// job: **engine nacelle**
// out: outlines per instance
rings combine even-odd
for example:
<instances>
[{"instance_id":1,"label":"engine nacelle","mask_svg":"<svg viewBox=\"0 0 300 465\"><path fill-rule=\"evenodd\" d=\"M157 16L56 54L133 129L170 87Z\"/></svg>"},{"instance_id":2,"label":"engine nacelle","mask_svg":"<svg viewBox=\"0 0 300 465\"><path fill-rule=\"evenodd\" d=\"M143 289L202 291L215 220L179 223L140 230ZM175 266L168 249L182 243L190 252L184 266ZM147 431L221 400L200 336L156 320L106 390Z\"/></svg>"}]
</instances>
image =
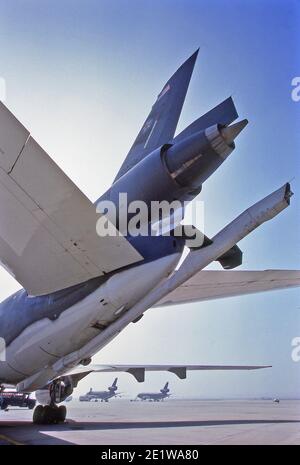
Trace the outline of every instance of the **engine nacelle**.
<instances>
[{"instance_id":1,"label":"engine nacelle","mask_svg":"<svg viewBox=\"0 0 300 465\"><path fill-rule=\"evenodd\" d=\"M135 201L144 201L149 208L152 201L166 201L170 203L175 200L182 202L191 200L200 193L203 184L224 161L235 148L234 139L247 123L247 119L227 127L216 124L193 134L173 144L167 144L153 151L114 183L111 187L98 201L110 200L122 217L122 205L119 205L120 195L126 193L127 206ZM131 217L126 209L127 219ZM115 224L118 228L119 222Z\"/></svg>"},{"instance_id":2,"label":"engine nacelle","mask_svg":"<svg viewBox=\"0 0 300 465\"><path fill-rule=\"evenodd\" d=\"M115 392L117 390L117 386L109 386L108 389L110 392Z\"/></svg>"},{"instance_id":3,"label":"engine nacelle","mask_svg":"<svg viewBox=\"0 0 300 465\"><path fill-rule=\"evenodd\" d=\"M119 194L127 193L127 206L136 200L145 202L148 207L150 206L152 201L160 201L165 200L169 202L185 199L191 189L188 186L184 187L178 184L176 180L172 178L165 162L165 158L170 145L166 145L157 149L151 153L115 182L111 187L98 201L109 200L116 206L117 211L121 211L122 205L119 205ZM193 191L192 198L200 192L201 188L195 192Z\"/></svg>"}]
</instances>

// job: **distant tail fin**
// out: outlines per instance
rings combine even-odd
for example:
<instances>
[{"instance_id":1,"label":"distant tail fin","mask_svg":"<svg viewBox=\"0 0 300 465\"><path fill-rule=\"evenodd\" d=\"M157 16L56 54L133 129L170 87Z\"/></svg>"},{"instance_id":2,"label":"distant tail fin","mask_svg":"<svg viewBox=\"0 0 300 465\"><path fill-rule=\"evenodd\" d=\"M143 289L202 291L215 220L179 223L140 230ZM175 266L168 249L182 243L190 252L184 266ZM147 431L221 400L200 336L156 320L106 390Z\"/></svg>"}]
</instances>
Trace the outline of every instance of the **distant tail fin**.
<instances>
[{"instance_id":1,"label":"distant tail fin","mask_svg":"<svg viewBox=\"0 0 300 465\"><path fill-rule=\"evenodd\" d=\"M115 378L115 379L111 386L108 387L108 390L111 392L113 392L117 390L118 389L117 384L118 378Z\"/></svg>"},{"instance_id":2,"label":"distant tail fin","mask_svg":"<svg viewBox=\"0 0 300 465\"><path fill-rule=\"evenodd\" d=\"M146 120L117 175L114 182L122 176L152 151L171 140L174 136L189 84L198 53L198 49L175 73L167 82L158 96Z\"/></svg>"},{"instance_id":3,"label":"distant tail fin","mask_svg":"<svg viewBox=\"0 0 300 465\"><path fill-rule=\"evenodd\" d=\"M160 391L163 392L167 392L170 390L168 388L169 382L166 382L166 383L162 390Z\"/></svg>"}]
</instances>

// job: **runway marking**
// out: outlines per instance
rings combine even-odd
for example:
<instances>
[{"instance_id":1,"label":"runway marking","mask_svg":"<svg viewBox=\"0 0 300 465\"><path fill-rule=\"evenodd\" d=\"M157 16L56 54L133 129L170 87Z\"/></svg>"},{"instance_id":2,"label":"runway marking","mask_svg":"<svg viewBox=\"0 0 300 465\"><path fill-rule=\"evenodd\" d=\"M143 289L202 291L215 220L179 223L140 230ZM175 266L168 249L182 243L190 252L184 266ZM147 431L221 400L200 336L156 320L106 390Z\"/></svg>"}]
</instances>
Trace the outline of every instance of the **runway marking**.
<instances>
[{"instance_id":1,"label":"runway marking","mask_svg":"<svg viewBox=\"0 0 300 465\"><path fill-rule=\"evenodd\" d=\"M16 445L24 445L24 444L13 439L5 435L1 434L0 435L0 440L2 440L8 442L9 444Z\"/></svg>"}]
</instances>

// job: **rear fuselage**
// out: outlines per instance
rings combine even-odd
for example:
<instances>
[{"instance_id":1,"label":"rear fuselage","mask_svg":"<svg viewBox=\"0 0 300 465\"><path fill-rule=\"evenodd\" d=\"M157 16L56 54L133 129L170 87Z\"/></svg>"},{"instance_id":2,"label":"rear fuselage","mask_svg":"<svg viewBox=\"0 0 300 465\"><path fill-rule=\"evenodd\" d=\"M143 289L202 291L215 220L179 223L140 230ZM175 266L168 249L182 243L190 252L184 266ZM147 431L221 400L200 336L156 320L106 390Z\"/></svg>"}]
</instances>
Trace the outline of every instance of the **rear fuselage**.
<instances>
[{"instance_id":1,"label":"rear fuselage","mask_svg":"<svg viewBox=\"0 0 300 465\"><path fill-rule=\"evenodd\" d=\"M80 285L50 295L39 297L29 297L24 289L18 292L0 304L0 335L6 342L6 359L0 361L0 383L16 384L41 370L49 368L58 360L66 355L79 349L105 329L129 308L172 272L179 261L183 248L183 240L167 237L137 237L135 245L141 252L145 258L143 262L92 280Z\"/></svg>"}]
</instances>

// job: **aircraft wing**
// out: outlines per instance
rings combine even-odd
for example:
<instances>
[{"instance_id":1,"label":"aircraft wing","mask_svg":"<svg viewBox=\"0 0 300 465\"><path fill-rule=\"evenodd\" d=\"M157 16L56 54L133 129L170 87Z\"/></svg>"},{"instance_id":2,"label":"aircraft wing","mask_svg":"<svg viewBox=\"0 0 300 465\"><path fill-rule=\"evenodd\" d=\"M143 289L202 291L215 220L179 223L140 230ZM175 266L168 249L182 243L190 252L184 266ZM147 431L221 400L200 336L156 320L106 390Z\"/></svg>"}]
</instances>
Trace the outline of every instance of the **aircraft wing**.
<instances>
[{"instance_id":1,"label":"aircraft wing","mask_svg":"<svg viewBox=\"0 0 300 465\"><path fill-rule=\"evenodd\" d=\"M186 379L186 371L232 370L252 370L270 368L270 365L183 365L170 364L168 365L91 365L87 367L77 367L67 373L66 376L71 376L75 387L76 387L78 382L90 373L107 372L125 372L131 374L139 382L144 382L145 378L145 371L164 371L173 373L181 379Z\"/></svg>"},{"instance_id":2,"label":"aircraft wing","mask_svg":"<svg viewBox=\"0 0 300 465\"><path fill-rule=\"evenodd\" d=\"M160 300L154 307L168 306L202 301L243 295L262 292L270 290L282 289L300 286L300 271L286 270L245 271L214 271L205 270L197 273L190 279Z\"/></svg>"},{"instance_id":3,"label":"aircraft wing","mask_svg":"<svg viewBox=\"0 0 300 465\"><path fill-rule=\"evenodd\" d=\"M0 222L0 262L31 295L47 294L85 281L111 271L141 260L141 256L117 230L115 236L99 237L96 232L96 224L100 217L92 203L62 171L30 135L24 127L0 101L0 216L6 220Z\"/></svg>"}]
</instances>

